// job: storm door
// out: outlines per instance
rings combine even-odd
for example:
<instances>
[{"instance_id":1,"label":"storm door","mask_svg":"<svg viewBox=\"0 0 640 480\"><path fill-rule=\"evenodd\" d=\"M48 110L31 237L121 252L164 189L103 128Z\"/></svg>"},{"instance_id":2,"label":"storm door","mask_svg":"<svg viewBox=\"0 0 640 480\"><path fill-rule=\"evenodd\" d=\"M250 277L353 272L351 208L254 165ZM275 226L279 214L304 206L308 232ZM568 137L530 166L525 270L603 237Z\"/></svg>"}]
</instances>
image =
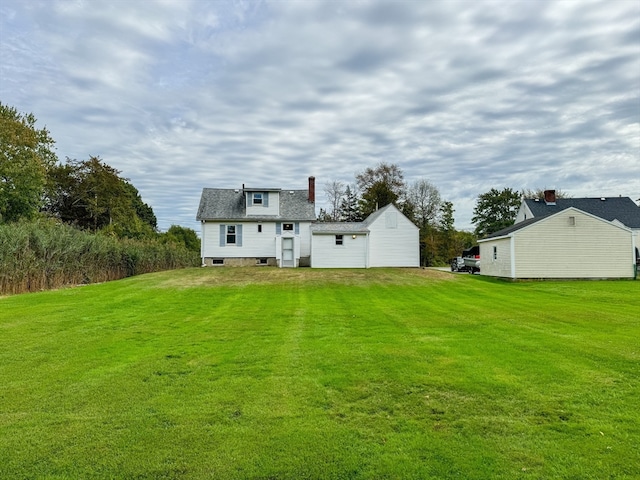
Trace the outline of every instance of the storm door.
<instances>
[{"instance_id":1,"label":"storm door","mask_svg":"<svg viewBox=\"0 0 640 480\"><path fill-rule=\"evenodd\" d=\"M294 260L294 238L290 237L282 237L282 267L295 267Z\"/></svg>"}]
</instances>

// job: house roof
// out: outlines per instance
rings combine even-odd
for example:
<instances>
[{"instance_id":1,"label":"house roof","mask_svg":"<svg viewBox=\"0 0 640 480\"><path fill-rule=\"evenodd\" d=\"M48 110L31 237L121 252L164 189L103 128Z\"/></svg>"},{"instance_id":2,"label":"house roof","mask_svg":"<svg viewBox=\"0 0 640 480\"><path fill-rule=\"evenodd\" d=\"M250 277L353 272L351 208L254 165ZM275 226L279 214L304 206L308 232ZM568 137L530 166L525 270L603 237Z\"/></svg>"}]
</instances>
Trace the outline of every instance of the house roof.
<instances>
[{"instance_id":1,"label":"house roof","mask_svg":"<svg viewBox=\"0 0 640 480\"><path fill-rule=\"evenodd\" d=\"M633 229L640 229L640 208L628 197L604 197L602 198L557 198L555 204L547 204L544 200L526 199L524 201L534 217L545 217L566 209L572 207L594 215L609 221L617 220L626 226Z\"/></svg>"},{"instance_id":2,"label":"house roof","mask_svg":"<svg viewBox=\"0 0 640 480\"><path fill-rule=\"evenodd\" d=\"M545 219L546 215L541 217L531 218L521 222L519 222L510 226L495 232L482 239L479 239L478 242L481 242L490 239L506 236L512 233L530 225L538 222Z\"/></svg>"},{"instance_id":3,"label":"house roof","mask_svg":"<svg viewBox=\"0 0 640 480\"><path fill-rule=\"evenodd\" d=\"M246 209L245 195L243 189L230 189L204 188L202 192L196 220L242 220L265 221L290 220L307 221L316 220L315 211L315 204L308 200L309 190L294 190L280 191L279 215L247 215ZM260 191L277 191L280 189L262 189Z\"/></svg>"},{"instance_id":4,"label":"house roof","mask_svg":"<svg viewBox=\"0 0 640 480\"><path fill-rule=\"evenodd\" d=\"M364 222L323 222L319 223L311 224L311 232L317 234L338 234L336 235L345 234L364 234L369 233L369 230Z\"/></svg>"},{"instance_id":5,"label":"house roof","mask_svg":"<svg viewBox=\"0 0 640 480\"><path fill-rule=\"evenodd\" d=\"M551 216L555 215L564 210L570 209L575 210L600 219L600 221L610 221L591 212L582 211L581 209L571 206L567 206L565 207L545 215L532 218L519 222L493 233L482 239L477 240L480 243L487 240L508 236L513 233L531 225L545 220ZM626 227L618 226L618 228L624 228Z\"/></svg>"},{"instance_id":6,"label":"house roof","mask_svg":"<svg viewBox=\"0 0 640 480\"><path fill-rule=\"evenodd\" d=\"M312 233L321 234L344 234L365 233L369 233L368 225L369 226L386 211L393 208L398 209L393 204L389 204L370 214L366 219L361 222L324 222L313 224L311 228Z\"/></svg>"}]
</instances>

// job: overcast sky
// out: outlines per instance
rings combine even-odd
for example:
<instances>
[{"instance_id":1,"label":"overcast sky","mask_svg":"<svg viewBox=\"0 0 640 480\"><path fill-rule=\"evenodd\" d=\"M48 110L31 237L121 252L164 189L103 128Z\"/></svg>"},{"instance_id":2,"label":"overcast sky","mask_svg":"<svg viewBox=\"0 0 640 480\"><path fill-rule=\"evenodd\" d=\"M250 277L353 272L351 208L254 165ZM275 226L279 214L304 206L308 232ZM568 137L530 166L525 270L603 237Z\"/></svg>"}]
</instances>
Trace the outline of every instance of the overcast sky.
<instances>
[{"instance_id":1,"label":"overcast sky","mask_svg":"<svg viewBox=\"0 0 640 480\"><path fill-rule=\"evenodd\" d=\"M640 199L640 0L481 1L286 0L1 0L0 5L0 102L36 116L39 127L47 127L56 141L58 158L86 159L95 154L128 177L155 212L162 230L175 223L199 230L195 217L202 188L277 187L288 189L306 188L309 175L316 176L317 208L326 206L323 186L334 179L353 184L356 173L382 162L399 164L408 183L424 177L438 187L443 198L454 203L456 227L469 230L476 197L492 188L557 188L574 197L627 196Z\"/></svg>"}]
</instances>

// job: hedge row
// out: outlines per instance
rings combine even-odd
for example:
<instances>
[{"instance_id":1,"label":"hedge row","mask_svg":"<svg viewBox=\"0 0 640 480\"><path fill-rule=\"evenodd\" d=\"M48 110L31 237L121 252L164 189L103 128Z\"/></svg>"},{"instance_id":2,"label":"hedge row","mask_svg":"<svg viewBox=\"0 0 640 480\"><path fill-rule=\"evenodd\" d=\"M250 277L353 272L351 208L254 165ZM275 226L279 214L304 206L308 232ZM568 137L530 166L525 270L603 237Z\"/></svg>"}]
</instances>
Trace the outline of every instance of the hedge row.
<instances>
[{"instance_id":1,"label":"hedge row","mask_svg":"<svg viewBox=\"0 0 640 480\"><path fill-rule=\"evenodd\" d=\"M0 225L0 294L13 294L59 288L65 286L109 281L139 274L200 265L199 255L178 245L150 240L125 240L105 235L88 233L54 221L41 220L34 222L22 222Z\"/></svg>"}]
</instances>

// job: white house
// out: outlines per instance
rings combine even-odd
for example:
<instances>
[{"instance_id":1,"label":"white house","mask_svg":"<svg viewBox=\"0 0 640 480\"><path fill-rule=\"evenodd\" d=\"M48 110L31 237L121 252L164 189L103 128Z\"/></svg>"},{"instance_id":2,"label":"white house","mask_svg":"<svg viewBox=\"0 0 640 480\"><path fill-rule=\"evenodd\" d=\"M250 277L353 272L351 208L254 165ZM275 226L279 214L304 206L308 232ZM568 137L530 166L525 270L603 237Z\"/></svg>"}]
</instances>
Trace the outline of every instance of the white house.
<instances>
[{"instance_id":1,"label":"white house","mask_svg":"<svg viewBox=\"0 0 640 480\"><path fill-rule=\"evenodd\" d=\"M197 216L201 224L201 256L203 265L267 265L283 267L308 266L330 268L419 267L419 242L418 228L393 205L386 206L370 215L365 221L352 223L316 223L315 208L315 177L309 177L309 190L284 190L277 188L203 189Z\"/></svg>"},{"instance_id":2,"label":"white house","mask_svg":"<svg viewBox=\"0 0 640 480\"><path fill-rule=\"evenodd\" d=\"M311 266L317 268L357 268L380 267L419 267L419 229L391 203L373 213L362 222L334 223L316 223L311 226Z\"/></svg>"},{"instance_id":3,"label":"white house","mask_svg":"<svg viewBox=\"0 0 640 480\"><path fill-rule=\"evenodd\" d=\"M207 188L203 189L197 216L197 220L201 221L201 255L203 265L269 265L285 267L309 266L310 260L310 225L315 219L315 177L309 177L309 190L282 190L278 188L256 188L228 189Z\"/></svg>"},{"instance_id":4,"label":"white house","mask_svg":"<svg viewBox=\"0 0 640 480\"><path fill-rule=\"evenodd\" d=\"M514 278L634 278L639 254L637 241L640 228L640 210L631 199L622 197L598 198L556 199L554 191L546 191L544 200L527 199L522 202L514 225L493 234L479 241L482 262L481 275Z\"/></svg>"}]
</instances>

